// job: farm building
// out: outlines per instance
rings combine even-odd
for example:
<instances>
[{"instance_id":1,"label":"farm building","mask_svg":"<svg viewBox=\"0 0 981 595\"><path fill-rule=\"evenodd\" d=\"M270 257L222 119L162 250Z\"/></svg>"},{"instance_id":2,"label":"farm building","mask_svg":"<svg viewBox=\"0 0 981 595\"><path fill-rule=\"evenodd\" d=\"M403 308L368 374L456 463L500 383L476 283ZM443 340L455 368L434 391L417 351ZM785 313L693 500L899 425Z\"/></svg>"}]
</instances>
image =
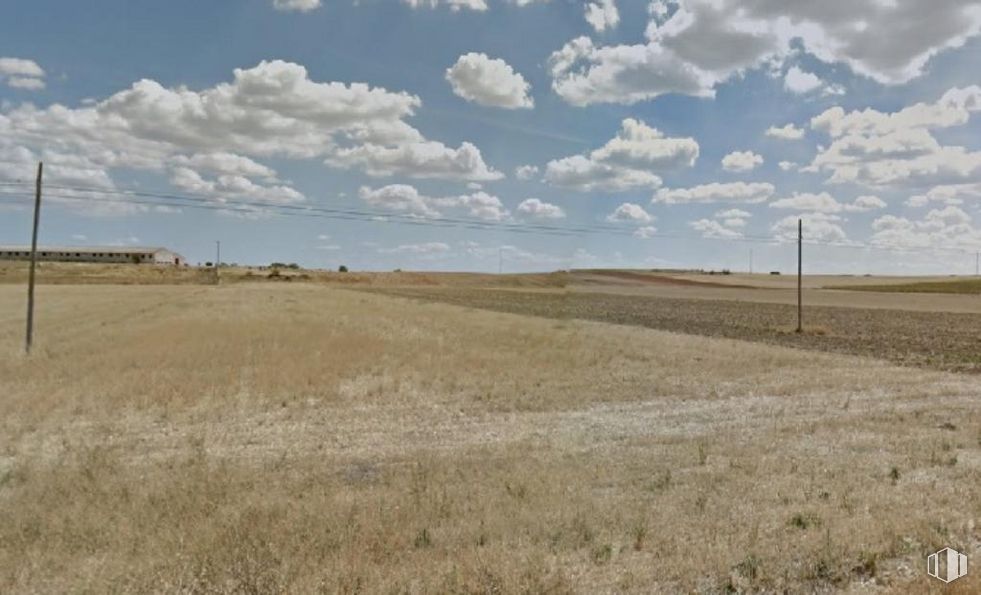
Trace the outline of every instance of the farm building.
<instances>
[{"instance_id":1,"label":"farm building","mask_svg":"<svg viewBox=\"0 0 981 595\"><path fill-rule=\"evenodd\" d=\"M181 266L186 264L185 258L177 253L162 247L72 247L38 246L37 251L38 261L71 262L151 264ZM0 246L0 260L30 260L30 246Z\"/></svg>"}]
</instances>

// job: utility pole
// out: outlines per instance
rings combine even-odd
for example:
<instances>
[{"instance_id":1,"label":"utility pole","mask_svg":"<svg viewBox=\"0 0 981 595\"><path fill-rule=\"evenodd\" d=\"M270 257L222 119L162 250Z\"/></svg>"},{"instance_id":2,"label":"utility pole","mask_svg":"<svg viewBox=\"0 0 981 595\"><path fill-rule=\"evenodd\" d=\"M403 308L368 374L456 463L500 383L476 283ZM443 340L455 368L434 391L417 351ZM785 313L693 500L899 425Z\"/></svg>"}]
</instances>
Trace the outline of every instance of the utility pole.
<instances>
[{"instance_id":1,"label":"utility pole","mask_svg":"<svg viewBox=\"0 0 981 595\"><path fill-rule=\"evenodd\" d=\"M503 248L499 246L499 269L498 274L501 275L503 271Z\"/></svg>"},{"instance_id":2,"label":"utility pole","mask_svg":"<svg viewBox=\"0 0 981 595\"><path fill-rule=\"evenodd\" d=\"M752 274L753 272L753 249L750 249L749 256L749 273Z\"/></svg>"},{"instance_id":3,"label":"utility pole","mask_svg":"<svg viewBox=\"0 0 981 595\"><path fill-rule=\"evenodd\" d=\"M796 333L803 333L802 322L802 219L798 219L798 276L797 280L798 314L798 319Z\"/></svg>"},{"instance_id":4,"label":"utility pole","mask_svg":"<svg viewBox=\"0 0 981 595\"><path fill-rule=\"evenodd\" d=\"M981 264L981 251L977 252L976 253L976 261L975 276L979 276L979 264Z\"/></svg>"},{"instance_id":5,"label":"utility pole","mask_svg":"<svg viewBox=\"0 0 981 595\"><path fill-rule=\"evenodd\" d=\"M29 274L28 302L26 326L25 353L30 354L33 340L33 326L36 265L37 255L37 242L39 225L42 185L43 163L39 162L37 171L34 215Z\"/></svg>"},{"instance_id":6,"label":"utility pole","mask_svg":"<svg viewBox=\"0 0 981 595\"><path fill-rule=\"evenodd\" d=\"M215 272L215 283L220 285L220 241L216 241L216 249Z\"/></svg>"}]
</instances>

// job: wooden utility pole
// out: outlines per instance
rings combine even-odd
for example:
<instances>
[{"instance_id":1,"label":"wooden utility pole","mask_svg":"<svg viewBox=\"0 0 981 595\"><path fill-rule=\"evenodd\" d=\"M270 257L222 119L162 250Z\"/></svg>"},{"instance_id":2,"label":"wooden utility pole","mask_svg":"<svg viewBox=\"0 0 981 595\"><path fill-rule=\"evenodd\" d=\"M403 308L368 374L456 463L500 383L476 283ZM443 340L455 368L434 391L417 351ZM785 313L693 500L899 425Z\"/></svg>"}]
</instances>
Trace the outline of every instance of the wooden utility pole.
<instances>
[{"instance_id":1,"label":"wooden utility pole","mask_svg":"<svg viewBox=\"0 0 981 595\"><path fill-rule=\"evenodd\" d=\"M37 173L34 216L33 225L29 275L28 298L25 346L25 353L30 354L33 341L33 324L34 306L36 265L37 255L37 244L39 225L42 185L43 163L39 161Z\"/></svg>"},{"instance_id":2,"label":"wooden utility pole","mask_svg":"<svg viewBox=\"0 0 981 595\"><path fill-rule=\"evenodd\" d=\"M797 287L798 309L798 319L796 333L803 333L802 322L802 219L798 219L798 270Z\"/></svg>"},{"instance_id":3,"label":"wooden utility pole","mask_svg":"<svg viewBox=\"0 0 981 595\"><path fill-rule=\"evenodd\" d=\"M220 241L216 241L216 249L215 272L215 283L220 285L220 259L221 261L220 252Z\"/></svg>"}]
</instances>

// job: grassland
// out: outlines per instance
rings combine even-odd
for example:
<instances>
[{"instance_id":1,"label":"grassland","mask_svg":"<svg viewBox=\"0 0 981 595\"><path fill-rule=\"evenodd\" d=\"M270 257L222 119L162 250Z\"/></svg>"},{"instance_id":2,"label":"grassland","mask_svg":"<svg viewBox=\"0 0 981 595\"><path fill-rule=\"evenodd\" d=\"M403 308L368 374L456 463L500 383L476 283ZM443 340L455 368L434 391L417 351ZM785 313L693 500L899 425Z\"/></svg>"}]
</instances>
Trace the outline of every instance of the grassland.
<instances>
[{"instance_id":1,"label":"grassland","mask_svg":"<svg viewBox=\"0 0 981 595\"><path fill-rule=\"evenodd\" d=\"M888 365L880 361L582 320L561 320L482 310L303 283L236 284L225 286L40 286L37 349L30 358L20 354L22 286L0 288L0 592L617 593L763 591L930 592L923 556L946 544L976 556L981 550L976 520L981 512L981 414L978 377ZM945 592L978 592L977 572Z\"/></svg>"}]
</instances>

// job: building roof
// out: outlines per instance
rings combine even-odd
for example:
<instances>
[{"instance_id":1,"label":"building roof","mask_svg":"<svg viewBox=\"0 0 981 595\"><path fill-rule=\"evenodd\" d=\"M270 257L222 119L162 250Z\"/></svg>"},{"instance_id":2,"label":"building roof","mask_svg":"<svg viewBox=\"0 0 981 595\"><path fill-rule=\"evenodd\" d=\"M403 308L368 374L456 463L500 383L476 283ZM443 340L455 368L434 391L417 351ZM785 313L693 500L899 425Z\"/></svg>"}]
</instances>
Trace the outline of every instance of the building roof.
<instances>
[{"instance_id":1,"label":"building roof","mask_svg":"<svg viewBox=\"0 0 981 595\"><path fill-rule=\"evenodd\" d=\"M132 254L155 253L163 251L168 252L174 252L166 248L161 247L119 246L45 246L39 245L36 249L40 252L63 252L86 253L103 253ZM31 251L30 245L16 245L10 246L0 245L0 252L15 251Z\"/></svg>"}]
</instances>

